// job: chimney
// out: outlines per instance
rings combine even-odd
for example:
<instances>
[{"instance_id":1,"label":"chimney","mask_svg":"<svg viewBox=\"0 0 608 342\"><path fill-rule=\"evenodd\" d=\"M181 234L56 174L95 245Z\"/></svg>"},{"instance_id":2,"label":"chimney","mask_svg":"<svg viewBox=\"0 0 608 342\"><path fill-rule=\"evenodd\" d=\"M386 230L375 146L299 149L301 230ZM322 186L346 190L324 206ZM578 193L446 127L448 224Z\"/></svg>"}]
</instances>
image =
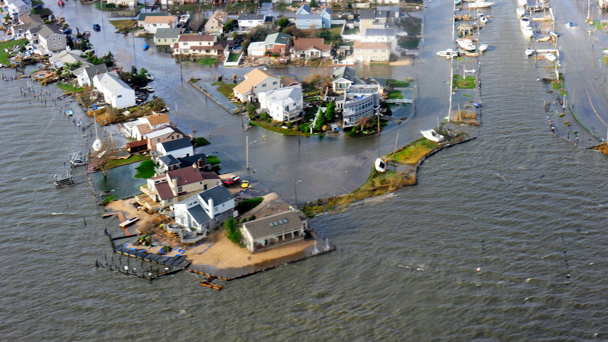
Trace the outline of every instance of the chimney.
<instances>
[{"instance_id":1,"label":"chimney","mask_svg":"<svg viewBox=\"0 0 608 342\"><path fill-rule=\"evenodd\" d=\"M197 162L197 164L199 168L203 168L204 165L203 162L202 158L199 158Z\"/></svg>"},{"instance_id":2,"label":"chimney","mask_svg":"<svg viewBox=\"0 0 608 342\"><path fill-rule=\"evenodd\" d=\"M197 168L197 164L195 163L193 163L192 166L195 170Z\"/></svg>"}]
</instances>

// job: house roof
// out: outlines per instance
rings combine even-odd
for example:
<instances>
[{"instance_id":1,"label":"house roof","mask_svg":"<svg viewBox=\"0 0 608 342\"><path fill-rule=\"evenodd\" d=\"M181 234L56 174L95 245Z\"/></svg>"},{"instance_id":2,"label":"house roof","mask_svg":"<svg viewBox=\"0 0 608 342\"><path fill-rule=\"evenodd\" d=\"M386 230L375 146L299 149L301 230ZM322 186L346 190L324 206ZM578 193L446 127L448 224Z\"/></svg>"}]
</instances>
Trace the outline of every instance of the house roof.
<instances>
[{"instance_id":1,"label":"house roof","mask_svg":"<svg viewBox=\"0 0 608 342\"><path fill-rule=\"evenodd\" d=\"M293 103L298 103L302 98L302 91L301 87L297 86L295 87L291 87L281 88L267 92L266 97L266 101L273 103L277 103L283 106L289 105Z\"/></svg>"},{"instance_id":2,"label":"house roof","mask_svg":"<svg viewBox=\"0 0 608 342\"><path fill-rule=\"evenodd\" d=\"M157 29L157 31L155 35L155 38L159 39L172 38L176 38L180 35L181 31L179 28L163 28L161 29Z\"/></svg>"},{"instance_id":3,"label":"house roof","mask_svg":"<svg viewBox=\"0 0 608 342\"><path fill-rule=\"evenodd\" d=\"M238 20L240 21L243 20L252 20L250 21L258 20L262 20L262 22L265 18L265 15L263 14L245 14L247 15L243 15L239 16Z\"/></svg>"},{"instance_id":4,"label":"house roof","mask_svg":"<svg viewBox=\"0 0 608 342\"><path fill-rule=\"evenodd\" d=\"M156 138L161 136L173 133L175 131L170 127L164 127L166 128L159 129L145 134L146 137L150 139Z\"/></svg>"},{"instance_id":5,"label":"house roof","mask_svg":"<svg viewBox=\"0 0 608 342\"><path fill-rule=\"evenodd\" d=\"M244 94L251 90L251 88L255 86L264 80L268 77L273 77L278 78L278 77L266 71L262 70L258 68L256 68L251 71L245 75L246 79L235 87L234 90L240 94Z\"/></svg>"},{"instance_id":6,"label":"house roof","mask_svg":"<svg viewBox=\"0 0 608 342\"><path fill-rule=\"evenodd\" d=\"M137 20L140 21L144 21L146 17L151 16L166 16L169 14L165 12L158 12L156 13L140 13Z\"/></svg>"},{"instance_id":7,"label":"house roof","mask_svg":"<svg viewBox=\"0 0 608 342\"><path fill-rule=\"evenodd\" d=\"M168 141L160 143L163 147L168 154L171 150L172 151L193 146L189 138L185 137L184 138Z\"/></svg>"},{"instance_id":8,"label":"house roof","mask_svg":"<svg viewBox=\"0 0 608 342\"><path fill-rule=\"evenodd\" d=\"M306 51L314 48L321 51L331 51L331 44L324 44L324 38L294 38L294 50L302 50Z\"/></svg>"},{"instance_id":9,"label":"house roof","mask_svg":"<svg viewBox=\"0 0 608 342\"><path fill-rule=\"evenodd\" d=\"M202 208L200 204L198 204L194 206L187 209L187 210L192 217L199 225L207 222L211 220L212 218L208 216L204 209Z\"/></svg>"},{"instance_id":10,"label":"house roof","mask_svg":"<svg viewBox=\"0 0 608 342\"><path fill-rule=\"evenodd\" d=\"M92 79L95 75L106 73L108 71L107 67L105 63L102 63L102 64L91 66L84 69L84 73L86 74L88 78Z\"/></svg>"},{"instance_id":11,"label":"house roof","mask_svg":"<svg viewBox=\"0 0 608 342\"><path fill-rule=\"evenodd\" d=\"M291 36L289 34L281 33L273 33L269 35L268 35L263 43L268 44L278 44L287 45L289 42Z\"/></svg>"},{"instance_id":12,"label":"house roof","mask_svg":"<svg viewBox=\"0 0 608 342\"><path fill-rule=\"evenodd\" d=\"M145 117L151 126L155 126L160 124L169 123L171 122L167 115L165 114L152 114L154 115L147 116Z\"/></svg>"},{"instance_id":13,"label":"house roof","mask_svg":"<svg viewBox=\"0 0 608 342\"><path fill-rule=\"evenodd\" d=\"M330 8L328 7L324 7L321 12L321 13L325 12L329 14L330 16L332 13L332 12Z\"/></svg>"},{"instance_id":14,"label":"house roof","mask_svg":"<svg viewBox=\"0 0 608 342\"><path fill-rule=\"evenodd\" d=\"M246 229L254 240L265 237L284 233L296 230L302 227L302 219L296 212L292 211L278 214L244 223L242 228Z\"/></svg>"},{"instance_id":15,"label":"house roof","mask_svg":"<svg viewBox=\"0 0 608 342\"><path fill-rule=\"evenodd\" d=\"M356 54L356 49L386 49L390 50L390 46L384 43L378 42L355 42L354 45L355 52Z\"/></svg>"},{"instance_id":16,"label":"house roof","mask_svg":"<svg viewBox=\"0 0 608 342\"><path fill-rule=\"evenodd\" d=\"M132 90L127 84L116 76L111 73L106 73L94 76L94 78L97 78L100 84L105 88L113 95L117 94L119 92L125 89Z\"/></svg>"},{"instance_id":17,"label":"house roof","mask_svg":"<svg viewBox=\"0 0 608 342\"><path fill-rule=\"evenodd\" d=\"M362 10L359 17L360 20L385 18L394 17L395 13L391 11L381 10Z\"/></svg>"},{"instance_id":18,"label":"house roof","mask_svg":"<svg viewBox=\"0 0 608 342\"><path fill-rule=\"evenodd\" d=\"M182 168L170 171L167 172L167 176L172 180L175 179L177 182L177 186L181 186L204 181L199 170L191 167L185 167L187 168Z\"/></svg>"},{"instance_id":19,"label":"house roof","mask_svg":"<svg viewBox=\"0 0 608 342\"><path fill-rule=\"evenodd\" d=\"M139 132L142 136L146 134L151 131L150 126L147 124L138 124L140 125L136 125L136 127Z\"/></svg>"},{"instance_id":20,"label":"house roof","mask_svg":"<svg viewBox=\"0 0 608 342\"><path fill-rule=\"evenodd\" d=\"M47 38L55 34L65 35L58 27L46 25L41 25L41 26L30 30L31 34L37 33L39 37Z\"/></svg>"},{"instance_id":21,"label":"house roof","mask_svg":"<svg viewBox=\"0 0 608 342\"><path fill-rule=\"evenodd\" d=\"M296 16L296 21L301 20L322 20L322 18L320 14L299 14L297 15Z\"/></svg>"},{"instance_id":22,"label":"house roof","mask_svg":"<svg viewBox=\"0 0 608 342\"><path fill-rule=\"evenodd\" d=\"M304 2L297 10L297 12L298 14L302 12L311 13L311 9L310 6L305 3Z\"/></svg>"},{"instance_id":23,"label":"house roof","mask_svg":"<svg viewBox=\"0 0 608 342\"><path fill-rule=\"evenodd\" d=\"M179 35L179 39L178 42L203 41L214 41L216 37L212 35L189 34L181 34L183 35Z\"/></svg>"},{"instance_id":24,"label":"house roof","mask_svg":"<svg viewBox=\"0 0 608 342\"><path fill-rule=\"evenodd\" d=\"M354 82L356 74L356 70L347 66L343 66L334 70L333 75L332 73L333 79L338 79L343 78L348 80L352 82Z\"/></svg>"},{"instance_id":25,"label":"house roof","mask_svg":"<svg viewBox=\"0 0 608 342\"><path fill-rule=\"evenodd\" d=\"M228 42L226 41L218 41L213 45L212 49L217 50L225 50L228 45Z\"/></svg>"},{"instance_id":26,"label":"house roof","mask_svg":"<svg viewBox=\"0 0 608 342\"><path fill-rule=\"evenodd\" d=\"M354 85L377 85L386 86L386 79L384 78L363 77L362 77L359 77L355 79Z\"/></svg>"},{"instance_id":27,"label":"house roof","mask_svg":"<svg viewBox=\"0 0 608 342\"><path fill-rule=\"evenodd\" d=\"M201 172L201 176L206 180L215 179L221 179L216 173L212 172Z\"/></svg>"},{"instance_id":28,"label":"house roof","mask_svg":"<svg viewBox=\"0 0 608 342\"><path fill-rule=\"evenodd\" d=\"M212 188L202 192L197 195L204 201L208 202L210 198L213 198L214 205L218 205L226 202L234 198L232 194L222 185L219 185Z\"/></svg>"},{"instance_id":29,"label":"house roof","mask_svg":"<svg viewBox=\"0 0 608 342\"><path fill-rule=\"evenodd\" d=\"M264 49L265 51L265 42L253 42L248 46L248 50Z\"/></svg>"},{"instance_id":30,"label":"house roof","mask_svg":"<svg viewBox=\"0 0 608 342\"><path fill-rule=\"evenodd\" d=\"M274 16L266 15L264 21L266 23L273 23L274 21Z\"/></svg>"},{"instance_id":31,"label":"house roof","mask_svg":"<svg viewBox=\"0 0 608 342\"><path fill-rule=\"evenodd\" d=\"M144 22L146 24L148 24L169 23L170 24L175 22L177 17L173 16L149 16L145 17Z\"/></svg>"},{"instance_id":32,"label":"house roof","mask_svg":"<svg viewBox=\"0 0 608 342\"><path fill-rule=\"evenodd\" d=\"M282 87L287 87L295 85L299 85L301 83L296 80L293 78L285 77L281 79L281 83Z\"/></svg>"},{"instance_id":33,"label":"house roof","mask_svg":"<svg viewBox=\"0 0 608 342\"><path fill-rule=\"evenodd\" d=\"M395 37L395 29L393 28L377 29L371 28L369 28L365 30L365 36L378 36Z\"/></svg>"},{"instance_id":34,"label":"house roof","mask_svg":"<svg viewBox=\"0 0 608 342\"><path fill-rule=\"evenodd\" d=\"M208 163L207 159L206 154L202 153L198 153L200 154L195 154L191 156L179 158L180 166L183 167L189 167L193 165L191 164L197 163L198 159L202 159L204 165Z\"/></svg>"},{"instance_id":35,"label":"house roof","mask_svg":"<svg viewBox=\"0 0 608 342\"><path fill-rule=\"evenodd\" d=\"M164 200L175 197L175 196L172 191L170 185L166 182L161 182L155 184L157 194L158 194L162 201L163 200Z\"/></svg>"},{"instance_id":36,"label":"house roof","mask_svg":"<svg viewBox=\"0 0 608 342\"><path fill-rule=\"evenodd\" d=\"M167 166L178 165L180 165L180 161L179 161L171 155L169 154L170 155L160 157L159 160L164 164Z\"/></svg>"},{"instance_id":37,"label":"house roof","mask_svg":"<svg viewBox=\"0 0 608 342\"><path fill-rule=\"evenodd\" d=\"M227 16L227 12L225 12L218 10L213 15L209 20L214 19L214 18L220 20L224 20Z\"/></svg>"}]
</instances>

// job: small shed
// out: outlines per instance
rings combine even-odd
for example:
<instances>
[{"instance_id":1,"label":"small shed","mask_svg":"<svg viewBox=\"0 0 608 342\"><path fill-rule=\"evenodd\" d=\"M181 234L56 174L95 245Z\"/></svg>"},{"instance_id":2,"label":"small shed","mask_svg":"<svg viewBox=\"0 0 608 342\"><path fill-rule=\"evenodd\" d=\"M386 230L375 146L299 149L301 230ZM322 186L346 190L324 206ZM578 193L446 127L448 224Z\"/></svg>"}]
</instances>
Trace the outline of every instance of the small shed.
<instances>
[{"instance_id":1,"label":"small shed","mask_svg":"<svg viewBox=\"0 0 608 342\"><path fill-rule=\"evenodd\" d=\"M147 142L147 140L143 139L145 140L142 140L126 143L127 151L131 153L135 153L149 150Z\"/></svg>"}]
</instances>

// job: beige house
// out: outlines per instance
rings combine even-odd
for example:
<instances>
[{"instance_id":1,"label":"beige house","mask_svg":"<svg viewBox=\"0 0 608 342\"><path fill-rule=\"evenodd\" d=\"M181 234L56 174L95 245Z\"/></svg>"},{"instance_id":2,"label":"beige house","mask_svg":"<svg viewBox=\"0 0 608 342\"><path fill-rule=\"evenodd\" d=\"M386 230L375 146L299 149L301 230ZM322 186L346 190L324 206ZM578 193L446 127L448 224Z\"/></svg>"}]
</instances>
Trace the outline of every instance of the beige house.
<instances>
[{"instance_id":1,"label":"beige house","mask_svg":"<svg viewBox=\"0 0 608 342\"><path fill-rule=\"evenodd\" d=\"M140 187L140 190L147 195L155 202L159 202L161 208L167 207L187 198L220 184L221 180L213 173L201 173L194 163L192 167L182 168L170 171L163 175L154 177L147 180L147 185Z\"/></svg>"},{"instance_id":2,"label":"beige house","mask_svg":"<svg viewBox=\"0 0 608 342\"><path fill-rule=\"evenodd\" d=\"M207 33L221 33L223 32L223 28L227 21L227 12L219 11L219 10L214 13L214 14L207 22L204 27L204 31Z\"/></svg>"},{"instance_id":3,"label":"beige house","mask_svg":"<svg viewBox=\"0 0 608 342\"><path fill-rule=\"evenodd\" d=\"M179 36L178 42L173 47L173 56L201 56L216 57L225 56L229 51L226 41L218 42L217 40L217 36L211 35L188 34L184 34Z\"/></svg>"},{"instance_id":4,"label":"beige house","mask_svg":"<svg viewBox=\"0 0 608 342\"><path fill-rule=\"evenodd\" d=\"M242 102L248 102L256 100L259 93L281 88L280 78L266 71L256 68L245 75L245 80L239 84L233 89L234 95L237 98Z\"/></svg>"},{"instance_id":5,"label":"beige house","mask_svg":"<svg viewBox=\"0 0 608 342\"><path fill-rule=\"evenodd\" d=\"M243 223L241 230L244 242L248 250L253 253L276 247L303 239L308 228L308 221L303 215L301 216L299 211L289 211L267 217Z\"/></svg>"},{"instance_id":6,"label":"beige house","mask_svg":"<svg viewBox=\"0 0 608 342\"><path fill-rule=\"evenodd\" d=\"M375 42L354 42L354 53L353 55L354 59L360 62L389 62L390 58L390 46L385 43Z\"/></svg>"}]
</instances>

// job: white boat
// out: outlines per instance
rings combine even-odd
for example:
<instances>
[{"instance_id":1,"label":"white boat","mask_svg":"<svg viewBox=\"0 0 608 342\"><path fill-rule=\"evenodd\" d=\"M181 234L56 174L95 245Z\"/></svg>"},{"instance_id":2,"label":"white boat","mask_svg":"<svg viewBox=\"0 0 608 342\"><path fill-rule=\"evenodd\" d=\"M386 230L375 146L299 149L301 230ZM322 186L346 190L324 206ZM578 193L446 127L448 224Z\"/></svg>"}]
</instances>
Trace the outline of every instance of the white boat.
<instances>
[{"instance_id":1,"label":"white boat","mask_svg":"<svg viewBox=\"0 0 608 342\"><path fill-rule=\"evenodd\" d=\"M473 51L477 49L477 46L474 44L473 43L471 39L466 39L460 38L462 39L457 39L456 41L460 47L464 50L469 51Z\"/></svg>"},{"instance_id":2,"label":"white boat","mask_svg":"<svg viewBox=\"0 0 608 342\"><path fill-rule=\"evenodd\" d=\"M141 217L133 217L119 224L119 226L123 228L127 227L132 224L141 219Z\"/></svg>"},{"instance_id":3,"label":"white boat","mask_svg":"<svg viewBox=\"0 0 608 342\"><path fill-rule=\"evenodd\" d=\"M479 44L479 51L482 52L486 51L488 48L488 44Z\"/></svg>"},{"instance_id":4,"label":"white boat","mask_svg":"<svg viewBox=\"0 0 608 342\"><path fill-rule=\"evenodd\" d=\"M557 58L554 54L550 53L545 53L547 54L544 54L545 59L549 60L550 62L554 62Z\"/></svg>"},{"instance_id":5,"label":"white boat","mask_svg":"<svg viewBox=\"0 0 608 342\"><path fill-rule=\"evenodd\" d=\"M96 152L99 152L101 149L103 144L102 143L100 139L96 139L93 144L92 147Z\"/></svg>"},{"instance_id":6,"label":"white boat","mask_svg":"<svg viewBox=\"0 0 608 342\"><path fill-rule=\"evenodd\" d=\"M532 29L529 27L524 27L526 28L522 28L522 33L523 33L525 37L529 38L533 38L534 37L534 33Z\"/></svg>"},{"instance_id":7,"label":"white boat","mask_svg":"<svg viewBox=\"0 0 608 342\"><path fill-rule=\"evenodd\" d=\"M451 49L445 49L447 50L440 51L436 53L437 55L441 57L445 57L449 59L456 57L458 57L459 54L458 51L455 51Z\"/></svg>"},{"instance_id":8,"label":"white boat","mask_svg":"<svg viewBox=\"0 0 608 342\"><path fill-rule=\"evenodd\" d=\"M431 130L424 131L420 131L420 132L426 139L437 142L442 142L444 139L444 137L436 132L435 131L434 129L429 129Z\"/></svg>"},{"instance_id":9,"label":"white boat","mask_svg":"<svg viewBox=\"0 0 608 342\"><path fill-rule=\"evenodd\" d=\"M381 158L377 158L375 162L375 169L379 172L385 172L386 170L386 162L384 162Z\"/></svg>"},{"instance_id":10,"label":"white boat","mask_svg":"<svg viewBox=\"0 0 608 342\"><path fill-rule=\"evenodd\" d=\"M494 2L481 1L479 0L477 1L469 4L468 7L471 8L488 8L495 4Z\"/></svg>"},{"instance_id":11,"label":"white boat","mask_svg":"<svg viewBox=\"0 0 608 342\"><path fill-rule=\"evenodd\" d=\"M535 50L529 48L528 47L525 51L526 56L532 56L535 52Z\"/></svg>"},{"instance_id":12,"label":"white boat","mask_svg":"<svg viewBox=\"0 0 608 342\"><path fill-rule=\"evenodd\" d=\"M518 4L518 5L526 7L524 6L527 6L527 0L517 0Z\"/></svg>"},{"instance_id":13,"label":"white boat","mask_svg":"<svg viewBox=\"0 0 608 342\"><path fill-rule=\"evenodd\" d=\"M522 28L529 27L530 27L530 18L526 17L522 17L520 20L520 24Z\"/></svg>"},{"instance_id":14,"label":"white boat","mask_svg":"<svg viewBox=\"0 0 608 342\"><path fill-rule=\"evenodd\" d=\"M483 16L481 16L479 20L480 20L480 22L485 24L485 23L489 22L488 21L487 17Z\"/></svg>"},{"instance_id":15,"label":"white boat","mask_svg":"<svg viewBox=\"0 0 608 342\"><path fill-rule=\"evenodd\" d=\"M518 17L523 17L525 15L526 11L524 8L517 8L516 11Z\"/></svg>"},{"instance_id":16,"label":"white boat","mask_svg":"<svg viewBox=\"0 0 608 342\"><path fill-rule=\"evenodd\" d=\"M182 14L179 20L179 24L183 24L183 25L187 24L190 18L190 15L188 14L184 14L183 16Z\"/></svg>"}]
</instances>

